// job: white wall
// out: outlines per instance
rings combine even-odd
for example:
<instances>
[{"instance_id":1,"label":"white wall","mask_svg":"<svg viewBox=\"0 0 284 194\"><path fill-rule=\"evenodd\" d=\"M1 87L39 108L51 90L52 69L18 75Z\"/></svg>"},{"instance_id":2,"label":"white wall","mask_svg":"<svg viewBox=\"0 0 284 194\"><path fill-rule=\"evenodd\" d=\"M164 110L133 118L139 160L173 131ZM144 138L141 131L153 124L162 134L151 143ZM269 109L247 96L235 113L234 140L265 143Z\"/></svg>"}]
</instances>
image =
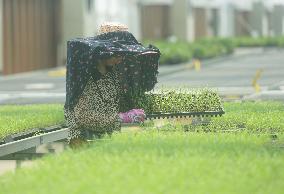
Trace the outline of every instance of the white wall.
<instances>
[{"instance_id":1,"label":"white wall","mask_svg":"<svg viewBox=\"0 0 284 194\"><path fill-rule=\"evenodd\" d=\"M253 4L252 11L250 15L250 24L252 27L253 32L252 33L253 36L257 36L256 37L265 35L263 31L263 25L265 14L265 7L263 3L264 2L258 1L260 2L254 2Z\"/></svg>"},{"instance_id":2,"label":"white wall","mask_svg":"<svg viewBox=\"0 0 284 194\"><path fill-rule=\"evenodd\" d=\"M3 62L4 64L3 57L3 33L2 35L3 29L3 17L2 19L3 11L3 0L0 0L0 72L2 72L3 68Z\"/></svg>"},{"instance_id":3,"label":"white wall","mask_svg":"<svg viewBox=\"0 0 284 194\"><path fill-rule=\"evenodd\" d=\"M96 0L92 0L92 4L91 4L89 9L88 5L87 0L83 0L83 21L84 19L83 28L83 36L94 36L96 34L97 30L97 21L95 9L96 9Z\"/></svg>"},{"instance_id":4,"label":"white wall","mask_svg":"<svg viewBox=\"0 0 284 194\"><path fill-rule=\"evenodd\" d=\"M189 0L181 0L177 1L173 1L171 5L171 21L168 22L170 22L171 30L172 35L176 37L181 40L192 41L194 40L194 17L193 10L191 4Z\"/></svg>"},{"instance_id":5,"label":"white wall","mask_svg":"<svg viewBox=\"0 0 284 194\"><path fill-rule=\"evenodd\" d=\"M74 0L63 0L63 18L64 36L66 39L82 36L84 30L83 27L83 5L82 1Z\"/></svg>"},{"instance_id":6,"label":"white wall","mask_svg":"<svg viewBox=\"0 0 284 194\"><path fill-rule=\"evenodd\" d=\"M220 17L219 15L220 20L219 27L219 35L222 37L229 37L234 36L234 27L235 23L234 12L234 6L230 3L223 3L225 4L221 4L220 9L220 13L219 11Z\"/></svg>"},{"instance_id":7,"label":"white wall","mask_svg":"<svg viewBox=\"0 0 284 194\"><path fill-rule=\"evenodd\" d=\"M132 32L137 39L140 39L141 37L141 20L139 4L137 0L128 0L128 10L127 23L130 30L130 32Z\"/></svg>"},{"instance_id":8,"label":"white wall","mask_svg":"<svg viewBox=\"0 0 284 194\"><path fill-rule=\"evenodd\" d=\"M79 0L62 0L62 39L60 43L58 43L58 64L64 64L66 58L67 48L67 41L73 38L80 37L84 36L84 30L83 5L83 1Z\"/></svg>"},{"instance_id":9,"label":"white wall","mask_svg":"<svg viewBox=\"0 0 284 194\"><path fill-rule=\"evenodd\" d=\"M188 7L187 22L187 41L192 42L193 42L195 38L195 34L194 31L195 33L194 19L193 8L191 4L189 3Z\"/></svg>"},{"instance_id":10,"label":"white wall","mask_svg":"<svg viewBox=\"0 0 284 194\"><path fill-rule=\"evenodd\" d=\"M187 5L187 0L181 0L177 1L174 1L172 5L171 6L171 11L170 15L171 19L170 23L171 31L172 35L176 37L181 40L186 40L187 38L187 8L186 3Z\"/></svg>"},{"instance_id":11,"label":"white wall","mask_svg":"<svg viewBox=\"0 0 284 194\"><path fill-rule=\"evenodd\" d=\"M167 5L171 5L173 3L175 3L173 2L178 0L137 0L144 5L163 5L163 4Z\"/></svg>"},{"instance_id":12,"label":"white wall","mask_svg":"<svg viewBox=\"0 0 284 194\"><path fill-rule=\"evenodd\" d=\"M138 1L136 0L96 0L95 3L95 11L96 29L98 28L100 24L107 21L110 22L119 22L125 24L129 27L129 31L134 34L134 35L138 40L140 37L140 18L138 5Z\"/></svg>"},{"instance_id":13,"label":"white wall","mask_svg":"<svg viewBox=\"0 0 284 194\"><path fill-rule=\"evenodd\" d=\"M62 60L66 59L66 45L67 41L73 38L78 37L85 37L92 36L96 35L99 25L103 22L108 21L115 22L119 22L125 24L129 27L129 31L133 33L138 40L140 37L140 19L138 7L138 0L93 0L93 3L91 9L88 8L88 0L62 0L62 24L63 22L62 31L62 43L60 43L60 49L59 56L62 56Z\"/></svg>"},{"instance_id":14,"label":"white wall","mask_svg":"<svg viewBox=\"0 0 284 194\"><path fill-rule=\"evenodd\" d=\"M272 31L274 36L282 36L284 33L284 6L282 5L275 5L272 13L272 24L271 28L272 27L271 31Z\"/></svg>"}]
</instances>

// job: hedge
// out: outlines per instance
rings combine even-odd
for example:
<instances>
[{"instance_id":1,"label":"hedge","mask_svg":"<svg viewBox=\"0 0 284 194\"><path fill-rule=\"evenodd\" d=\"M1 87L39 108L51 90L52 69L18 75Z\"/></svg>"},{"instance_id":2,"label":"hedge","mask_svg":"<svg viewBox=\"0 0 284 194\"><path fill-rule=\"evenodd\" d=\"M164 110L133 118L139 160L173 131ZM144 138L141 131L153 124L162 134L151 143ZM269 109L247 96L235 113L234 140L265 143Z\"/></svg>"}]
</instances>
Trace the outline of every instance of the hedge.
<instances>
[{"instance_id":1,"label":"hedge","mask_svg":"<svg viewBox=\"0 0 284 194\"><path fill-rule=\"evenodd\" d=\"M152 44L156 46L160 49L162 54L160 60L160 64L176 64L180 63L187 62L192 59L206 59L226 55L233 53L236 47L284 47L284 37L261 37L257 38L247 37L236 37L234 38L207 38L198 40L194 42L187 42L181 41L171 42L163 40L153 41L148 40L143 42L146 44Z\"/></svg>"}]
</instances>

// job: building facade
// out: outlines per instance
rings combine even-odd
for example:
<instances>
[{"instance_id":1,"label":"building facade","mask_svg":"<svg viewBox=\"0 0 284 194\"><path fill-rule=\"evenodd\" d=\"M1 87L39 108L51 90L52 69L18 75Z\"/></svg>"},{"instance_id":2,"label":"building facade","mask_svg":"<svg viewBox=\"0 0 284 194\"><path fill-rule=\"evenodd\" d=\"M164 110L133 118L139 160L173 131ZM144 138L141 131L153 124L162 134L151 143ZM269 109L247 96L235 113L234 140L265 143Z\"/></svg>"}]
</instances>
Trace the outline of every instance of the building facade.
<instances>
[{"instance_id":1,"label":"building facade","mask_svg":"<svg viewBox=\"0 0 284 194\"><path fill-rule=\"evenodd\" d=\"M243 0L236 1L230 0L111 0L4 0L0 0L0 71L4 75L59 66L66 64L66 44L68 40L77 37L94 36L100 24L105 21L121 22L128 25L130 31L140 40L163 39L190 41L206 37L261 36L280 36L284 35L284 2L263 1Z\"/></svg>"}]
</instances>

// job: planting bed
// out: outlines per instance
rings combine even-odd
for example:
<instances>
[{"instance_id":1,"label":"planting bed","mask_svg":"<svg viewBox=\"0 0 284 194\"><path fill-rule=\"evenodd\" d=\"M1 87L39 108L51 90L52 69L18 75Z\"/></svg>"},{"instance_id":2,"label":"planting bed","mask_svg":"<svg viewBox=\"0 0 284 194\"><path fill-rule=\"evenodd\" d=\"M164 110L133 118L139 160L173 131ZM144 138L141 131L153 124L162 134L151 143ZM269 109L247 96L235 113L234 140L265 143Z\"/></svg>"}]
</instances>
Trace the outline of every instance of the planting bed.
<instances>
[{"instance_id":1,"label":"planting bed","mask_svg":"<svg viewBox=\"0 0 284 194\"><path fill-rule=\"evenodd\" d=\"M247 102L243 103L224 103L226 114L222 117L212 118L210 124L199 126L194 126L194 130L185 133L183 126L179 125L174 126L166 125L158 131L153 127L145 126L145 130L138 132L115 133L111 138L105 137L77 150L67 150L59 156L50 155L36 161L33 168L19 169L15 174L11 173L6 174L0 178L0 193L10 194L27 193L31 194L36 193L180 193L281 193L284 189L284 168L283 164L284 156L284 107L283 103L271 102ZM235 131L228 133L223 131Z\"/></svg>"},{"instance_id":2,"label":"planting bed","mask_svg":"<svg viewBox=\"0 0 284 194\"><path fill-rule=\"evenodd\" d=\"M206 132L239 132L243 131L252 133L263 134L263 133L268 134L272 136L277 136L278 133L284 133L284 106L282 102L224 102L224 108L227 112L221 117L209 117L201 118L200 121L206 121L198 123L204 123L200 125L186 125L182 124L180 125L170 120L165 120L164 123L167 127L158 130L177 131ZM154 127L153 123L150 123L146 126Z\"/></svg>"},{"instance_id":3,"label":"planting bed","mask_svg":"<svg viewBox=\"0 0 284 194\"><path fill-rule=\"evenodd\" d=\"M170 90L164 91L159 94L149 93L139 98L133 97L135 99L131 108L143 108L148 116L148 118L180 116L201 116L206 114L205 111L207 111L209 115L219 115L223 114L223 110L221 100L217 93L207 89L203 89L201 90L195 90L187 93L187 94L179 92L179 93ZM0 143L5 143L10 141L32 136L33 135L53 131L59 128L64 124L63 106L59 104L55 105L30 105L20 106L14 105L2 106L0 110ZM59 125L54 128L46 128L53 125ZM125 111L130 109L130 107L125 107ZM168 114L161 115L161 113L166 113Z\"/></svg>"},{"instance_id":4,"label":"planting bed","mask_svg":"<svg viewBox=\"0 0 284 194\"><path fill-rule=\"evenodd\" d=\"M191 112L214 111L223 111L222 103L220 97L216 92L209 89L184 89L180 88L179 90L175 89L176 90L170 89L166 89L156 92L150 92L143 95L135 96L131 97L134 99L134 108L140 108L144 109L146 114L157 113L168 113L187 112Z\"/></svg>"},{"instance_id":5,"label":"planting bed","mask_svg":"<svg viewBox=\"0 0 284 194\"><path fill-rule=\"evenodd\" d=\"M14 174L6 174L0 178L0 193L10 194L25 193L31 194L36 193L180 193L277 193L283 192L284 169L283 165L284 155L283 150L272 145L270 137L266 135L259 135L243 133L236 134L230 133L209 133L157 132L149 131L140 133L125 133L115 134L112 138L98 141L90 146L75 151L69 150L58 156L50 156L37 161L32 169L21 169Z\"/></svg>"},{"instance_id":6,"label":"planting bed","mask_svg":"<svg viewBox=\"0 0 284 194\"><path fill-rule=\"evenodd\" d=\"M48 104L44 105L2 105L0 108L0 140L6 137L6 136L26 131L31 129L38 128L47 127L53 125L64 124L63 106L60 104Z\"/></svg>"}]
</instances>

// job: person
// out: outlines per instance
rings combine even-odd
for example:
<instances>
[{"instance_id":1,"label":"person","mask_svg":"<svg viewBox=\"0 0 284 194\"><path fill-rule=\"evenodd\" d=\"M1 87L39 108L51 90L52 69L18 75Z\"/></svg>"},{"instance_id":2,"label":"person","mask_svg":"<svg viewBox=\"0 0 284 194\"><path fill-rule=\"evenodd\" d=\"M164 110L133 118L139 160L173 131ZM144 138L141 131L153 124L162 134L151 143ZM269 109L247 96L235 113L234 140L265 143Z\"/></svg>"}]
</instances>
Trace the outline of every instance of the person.
<instances>
[{"instance_id":1,"label":"person","mask_svg":"<svg viewBox=\"0 0 284 194\"><path fill-rule=\"evenodd\" d=\"M140 122L144 120L145 116L144 111L138 108L129 105L129 93L144 87L143 91L152 89L156 81L157 70L150 74L155 79L150 82L148 80L143 82L143 87L140 83L143 76L138 76L137 69L141 70L144 60L149 66L153 65L153 59L155 62L154 69L157 68L157 60L160 54L157 48L152 47L146 48L136 42L136 39L127 30L127 26L115 23L105 23L100 26L99 33L96 37L93 37L68 41L67 57L66 94L66 100L64 108L64 113L69 131L67 141L72 149L86 143L88 139L99 138L106 134L110 135L115 131L120 131L121 126L121 122ZM136 71L128 72L131 67L135 67ZM144 56L151 53L146 61Z\"/></svg>"}]
</instances>

